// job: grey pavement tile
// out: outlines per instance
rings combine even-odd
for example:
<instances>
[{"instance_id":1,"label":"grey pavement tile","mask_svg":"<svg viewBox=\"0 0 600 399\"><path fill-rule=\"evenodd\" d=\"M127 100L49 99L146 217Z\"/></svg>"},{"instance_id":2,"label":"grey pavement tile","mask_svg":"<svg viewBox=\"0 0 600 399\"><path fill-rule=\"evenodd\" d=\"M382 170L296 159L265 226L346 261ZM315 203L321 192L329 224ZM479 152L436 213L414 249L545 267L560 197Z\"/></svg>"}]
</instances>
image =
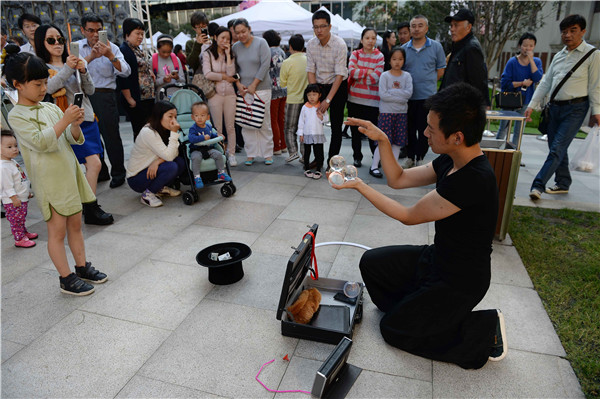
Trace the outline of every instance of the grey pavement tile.
<instances>
[{"instance_id":1,"label":"grey pavement tile","mask_svg":"<svg viewBox=\"0 0 600 399\"><path fill-rule=\"evenodd\" d=\"M150 254L150 259L162 260L166 262L196 266L200 267L196 261L196 254L206 247L219 243L226 242L241 242L251 247L259 236L259 233L203 226L195 224L182 229L170 238L170 240L158 245L156 250Z\"/></svg>"},{"instance_id":2,"label":"grey pavement tile","mask_svg":"<svg viewBox=\"0 0 600 399\"><path fill-rule=\"evenodd\" d=\"M494 241L491 257L491 270L492 274L491 278L491 282L499 284L504 284L529 288L533 288L533 285L515 246L501 245Z\"/></svg>"},{"instance_id":3,"label":"grey pavement tile","mask_svg":"<svg viewBox=\"0 0 600 399\"><path fill-rule=\"evenodd\" d=\"M282 175L278 174L264 173L260 173L254 180L267 183L280 184L295 185L305 187L310 180L303 176L301 173L297 176Z\"/></svg>"},{"instance_id":4,"label":"grey pavement tile","mask_svg":"<svg viewBox=\"0 0 600 399\"><path fill-rule=\"evenodd\" d=\"M425 381L431 381L432 361L424 358L413 355L393 347L385 342L381 335L379 326L380 320L383 315L367 297L364 302L362 322L355 327L354 341L348 362L366 370L381 373Z\"/></svg>"},{"instance_id":5,"label":"grey pavement tile","mask_svg":"<svg viewBox=\"0 0 600 399\"><path fill-rule=\"evenodd\" d=\"M109 186L107 183L103 191L97 190L97 196L98 202L104 211L111 213L115 216L117 215L126 216L131 214L145 207L145 205L141 204L140 199L141 194L134 191L126 183L115 189L105 188Z\"/></svg>"},{"instance_id":6,"label":"grey pavement tile","mask_svg":"<svg viewBox=\"0 0 600 399\"><path fill-rule=\"evenodd\" d=\"M215 286L206 297L209 299L259 308L271 311L274 319L279 302L286 270L287 264L289 257L254 252L249 258L243 261L244 277L239 281L230 285ZM325 262L318 262L318 268L320 275L327 275L332 264Z\"/></svg>"},{"instance_id":7,"label":"grey pavement tile","mask_svg":"<svg viewBox=\"0 0 600 399\"><path fill-rule=\"evenodd\" d=\"M42 238L36 239L36 246L31 248L18 248L14 246L14 238L11 236L2 238L2 247L1 254L2 258L1 265L1 275L2 285L7 284L30 270L44 263L49 261L49 257L47 249L47 241L44 241Z\"/></svg>"},{"instance_id":8,"label":"grey pavement tile","mask_svg":"<svg viewBox=\"0 0 600 399\"><path fill-rule=\"evenodd\" d=\"M114 397L166 338L171 332L164 330L79 311L75 311L66 317L40 338L2 364L2 396L7 397Z\"/></svg>"},{"instance_id":9,"label":"grey pavement tile","mask_svg":"<svg viewBox=\"0 0 600 399\"><path fill-rule=\"evenodd\" d=\"M399 196L407 199L411 198L413 201L420 198L436 187L433 185L423 187L419 187L400 189L395 189L390 187L386 184L371 184L369 185L379 192L384 194L387 196Z\"/></svg>"},{"instance_id":10,"label":"grey pavement tile","mask_svg":"<svg viewBox=\"0 0 600 399\"><path fill-rule=\"evenodd\" d=\"M280 215L280 219L300 221L307 223L316 223L323 226L330 225L345 229L350 223L353 214L356 209L357 202L343 201L310 197L297 196Z\"/></svg>"},{"instance_id":11,"label":"grey pavement tile","mask_svg":"<svg viewBox=\"0 0 600 399\"><path fill-rule=\"evenodd\" d=\"M354 398L358 399L363 398L432 398L432 386L431 382L418 380L364 370L363 370L346 397L350 399Z\"/></svg>"},{"instance_id":12,"label":"grey pavement tile","mask_svg":"<svg viewBox=\"0 0 600 399\"><path fill-rule=\"evenodd\" d=\"M239 168L241 167L233 167L229 170L231 171L231 176L236 187L238 191L245 186L261 174L257 172L246 171ZM244 158L239 157L238 163L241 161L242 166Z\"/></svg>"},{"instance_id":13,"label":"grey pavement tile","mask_svg":"<svg viewBox=\"0 0 600 399\"><path fill-rule=\"evenodd\" d=\"M491 284L487 294L475 309L489 309L498 308L503 312L506 324L507 339L509 348L565 357L566 354L540 299L536 291L532 289L500 284Z\"/></svg>"},{"instance_id":14,"label":"grey pavement tile","mask_svg":"<svg viewBox=\"0 0 600 399\"><path fill-rule=\"evenodd\" d=\"M425 245L428 241L428 228L427 224L411 226L407 226L396 220L390 218L382 214L382 216L358 215L354 216L343 241L353 242L373 248L389 245Z\"/></svg>"},{"instance_id":15,"label":"grey pavement tile","mask_svg":"<svg viewBox=\"0 0 600 399\"><path fill-rule=\"evenodd\" d=\"M169 383L136 375L123 388L115 398L207 398L216 399L221 397L197 390Z\"/></svg>"},{"instance_id":16,"label":"grey pavement tile","mask_svg":"<svg viewBox=\"0 0 600 399\"><path fill-rule=\"evenodd\" d=\"M256 178L241 188L237 190L235 197L237 200L282 206L287 206L296 196L303 186L301 186L290 184L266 182Z\"/></svg>"},{"instance_id":17,"label":"grey pavement tile","mask_svg":"<svg viewBox=\"0 0 600 399\"><path fill-rule=\"evenodd\" d=\"M20 344L4 339L2 339L2 344L1 342L2 350L2 355L1 359L2 363L9 359L15 354L22 349L25 348L25 345Z\"/></svg>"},{"instance_id":18,"label":"grey pavement tile","mask_svg":"<svg viewBox=\"0 0 600 399\"><path fill-rule=\"evenodd\" d=\"M204 299L146 363L137 375L153 378L217 395L231 397L265 397L265 390L254 379L262 364L274 358L281 358L293 352L298 340L281 336L280 325L271 311ZM274 367L265 369L261 375L263 382L268 386L275 386L281 380L285 369Z\"/></svg>"},{"instance_id":19,"label":"grey pavement tile","mask_svg":"<svg viewBox=\"0 0 600 399\"><path fill-rule=\"evenodd\" d=\"M465 370L455 365L438 362L434 362L433 369L433 398L468 398L472 397L485 398L580 398L584 397L577 379L568 361L559 357L532 353L515 350L509 350L507 355L501 362L489 362L482 368L478 370Z\"/></svg>"},{"instance_id":20,"label":"grey pavement tile","mask_svg":"<svg viewBox=\"0 0 600 399\"><path fill-rule=\"evenodd\" d=\"M362 281L359 265L360 260L365 251L364 249L356 247L346 246L341 246L327 277L330 278L348 281Z\"/></svg>"},{"instance_id":21,"label":"grey pavement tile","mask_svg":"<svg viewBox=\"0 0 600 399\"><path fill-rule=\"evenodd\" d=\"M320 180L310 180L305 178L309 182L299 194L300 197L320 198L323 199L337 201L343 201L358 202L362 196L356 190L337 190L331 187L324 175Z\"/></svg>"},{"instance_id":22,"label":"grey pavement tile","mask_svg":"<svg viewBox=\"0 0 600 399\"><path fill-rule=\"evenodd\" d=\"M312 226L313 222L294 221L290 220L276 219L255 242L252 246L252 249L258 252L267 253L289 257L293 254L294 250L290 247L297 247L309 229L308 225ZM335 241L341 241L345 232L345 227L325 224L319 226L316 238L316 243ZM317 248L315 252L318 261L331 262L333 261L338 251L338 246L326 246L321 248Z\"/></svg>"},{"instance_id":23,"label":"grey pavement tile","mask_svg":"<svg viewBox=\"0 0 600 399\"><path fill-rule=\"evenodd\" d=\"M30 270L2 287L2 338L21 344L27 345L37 338L88 300L91 297L76 297L60 293L59 285L59 274L54 270L49 270L41 267ZM105 287L98 285L95 291L100 291Z\"/></svg>"},{"instance_id":24,"label":"grey pavement tile","mask_svg":"<svg viewBox=\"0 0 600 399\"><path fill-rule=\"evenodd\" d=\"M207 279L207 271L202 268L150 260L145 259L127 272L103 291L94 295L91 299L80 308L82 310L163 329L174 330L212 288Z\"/></svg>"},{"instance_id":25,"label":"grey pavement tile","mask_svg":"<svg viewBox=\"0 0 600 399\"><path fill-rule=\"evenodd\" d=\"M385 214L378 209L365 198L364 197L360 200L356 214L378 216L385 216ZM421 197L417 196L405 195L391 194L393 195L387 195L388 197L401 204L409 207L414 205Z\"/></svg>"},{"instance_id":26,"label":"grey pavement tile","mask_svg":"<svg viewBox=\"0 0 600 399\"><path fill-rule=\"evenodd\" d=\"M261 234L286 207L271 204L242 201L235 198L221 203L201 217L196 223L202 225L228 229L257 232Z\"/></svg>"},{"instance_id":27,"label":"grey pavement tile","mask_svg":"<svg viewBox=\"0 0 600 399\"><path fill-rule=\"evenodd\" d=\"M290 356L290 362L284 361L277 359L271 364L264 367L287 367L282 380L278 387L268 386L268 388L283 391L294 391L299 390L311 392L314 379L317 371L321 366L323 362L296 356ZM307 398L307 394L298 392L290 393L279 393L275 394L275 399L300 398Z\"/></svg>"}]
</instances>

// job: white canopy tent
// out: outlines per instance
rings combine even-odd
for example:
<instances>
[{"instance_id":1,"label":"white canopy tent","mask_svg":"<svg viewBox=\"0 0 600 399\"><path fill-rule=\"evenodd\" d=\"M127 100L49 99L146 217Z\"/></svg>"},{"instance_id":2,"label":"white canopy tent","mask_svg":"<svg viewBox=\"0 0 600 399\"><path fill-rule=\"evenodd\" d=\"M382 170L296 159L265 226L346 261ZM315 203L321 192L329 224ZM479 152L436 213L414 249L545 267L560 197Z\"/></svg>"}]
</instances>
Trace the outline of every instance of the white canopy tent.
<instances>
[{"instance_id":1,"label":"white canopy tent","mask_svg":"<svg viewBox=\"0 0 600 399\"><path fill-rule=\"evenodd\" d=\"M191 40L191 37L187 34L183 32L180 32L173 40L175 46L178 44L182 46L183 49L185 49L185 45L187 42L187 41Z\"/></svg>"}]
</instances>

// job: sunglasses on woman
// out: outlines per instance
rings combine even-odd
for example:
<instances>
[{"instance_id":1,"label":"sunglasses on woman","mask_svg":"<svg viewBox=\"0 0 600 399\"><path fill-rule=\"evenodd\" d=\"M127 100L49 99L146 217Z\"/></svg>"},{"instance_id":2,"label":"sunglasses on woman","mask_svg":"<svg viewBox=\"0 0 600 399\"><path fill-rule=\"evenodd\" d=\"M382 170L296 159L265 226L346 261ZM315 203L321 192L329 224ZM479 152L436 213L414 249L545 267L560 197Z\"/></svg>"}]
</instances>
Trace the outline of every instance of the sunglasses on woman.
<instances>
[{"instance_id":1,"label":"sunglasses on woman","mask_svg":"<svg viewBox=\"0 0 600 399\"><path fill-rule=\"evenodd\" d=\"M65 43L65 38L61 37L58 37L57 39L50 37L48 38L46 38L46 42L50 45L55 45L57 41L59 45L60 43L61 45Z\"/></svg>"}]
</instances>

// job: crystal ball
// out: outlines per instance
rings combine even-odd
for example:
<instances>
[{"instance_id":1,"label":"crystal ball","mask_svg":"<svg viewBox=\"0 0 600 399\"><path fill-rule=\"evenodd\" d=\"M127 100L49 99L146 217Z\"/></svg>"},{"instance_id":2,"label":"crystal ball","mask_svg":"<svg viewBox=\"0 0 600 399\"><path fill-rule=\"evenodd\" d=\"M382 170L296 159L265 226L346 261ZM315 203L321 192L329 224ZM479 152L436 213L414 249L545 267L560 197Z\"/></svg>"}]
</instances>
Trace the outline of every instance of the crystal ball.
<instances>
[{"instance_id":1,"label":"crystal ball","mask_svg":"<svg viewBox=\"0 0 600 399\"><path fill-rule=\"evenodd\" d=\"M352 298L356 298L360 293L360 286L358 282L347 281L344 285L343 290L344 293L347 297Z\"/></svg>"},{"instance_id":2,"label":"crystal ball","mask_svg":"<svg viewBox=\"0 0 600 399\"><path fill-rule=\"evenodd\" d=\"M352 165L347 165L343 168L343 172L345 180L354 180L358 177L358 172L356 167Z\"/></svg>"},{"instance_id":3,"label":"crystal ball","mask_svg":"<svg viewBox=\"0 0 600 399\"><path fill-rule=\"evenodd\" d=\"M345 182L344 177L341 172L334 171L329 174L328 180L331 186L332 185L341 185Z\"/></svg>"},{"instance_id":4,"label":"crystal ball","mask_svg":"<svg viewBox=\"0 0 600 399\"><path fill-rule=\"evenodd\" d=\"M340 172L341 172L344 167L346 166L346 162L343 156L339 155L335 155L337 156L334 156L330 159L329 164L331 171Z\"/></svg>"}]
</instances>

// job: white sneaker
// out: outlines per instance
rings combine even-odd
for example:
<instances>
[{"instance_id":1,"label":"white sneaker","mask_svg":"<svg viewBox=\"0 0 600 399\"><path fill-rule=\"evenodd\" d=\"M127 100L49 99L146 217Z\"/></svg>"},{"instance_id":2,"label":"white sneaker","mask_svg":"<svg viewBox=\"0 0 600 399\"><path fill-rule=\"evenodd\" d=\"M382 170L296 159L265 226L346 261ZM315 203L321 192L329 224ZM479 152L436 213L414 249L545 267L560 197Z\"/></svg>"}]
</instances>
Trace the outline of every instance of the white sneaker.
<instances>
[{"instance_id":1,"label":"white sneaker","mask_svg":"<svg viewBox=\"0 0 600 399\"><path fill-rule=\"evenodd\" d=\"M281 155L282 153L282 151L280 150L276 150L278 151L275 151L274 150L273 155Z\"/></svg>"},{"instance_id":2,"label":"white sneaker","mask_svg":"<svg viewBox=\"0 0 600 399\"><path fill-rule=\"evenodd\" d=\"M414 166L414 160L410 158L408 158L403 162L402 167L404 169L408 169Z\"/></svg>"},{"instance_id":3,"label":"white sneaker","mask_svg":"<svg viewBox=\"0 0 600 399\"><path fill-rule=\"evenodd\" d=\"M299 158L299 156L297 152L296 153L292 153L285 161L287 163L289 163Z\"/></svg>"},{"instance_id":4,"label":"white sneaker","mask_svg":"<svg viewBox=\"0 0 600 399\"><path fill-rule=\"evenodd\" d=\"M484 130L483 133L483 137L496 137L496 134L488 130Z\"/></svg>"},{"instance_id":5,"label":"white sneaker","mask_svg":"<svg viewBox=\"0 0 600 399\"><path fill-rule=\"evenodd\" d=\"M229 154L228 157L228 159L230 166L234 167L238 165L237 160L234 154Z\"/></svg>"},{"instance_id":6,"label":"white sneaker","mask_svg":"<svg viewBox=\"0 0 600 399\"><path fill-rule=\"evenodd\" d=\"M150 207L159 207L163 205L162 201L153 193L148 190L145 190L140 199L141 203L146 205Z\"/></svg>"},{"instance_id":7,"label":"white sneaker","mask_svg":"<svg viewBox=\"0 0 600 399\"><path fill-rule=\"evenodd\" d=\"M177 190L167 186L165 186L156 194L159 195L163 195L167 196L174 197L181 195L181 191Z\"/></svg>"},{"instance_id":8,"label":"white sneaker","mask_svg":"<svg viewBox=\"0 0 600 399\"><path fill-rule=\"evenodd\" d=\"M415 166L421 166L426 164L427 163L423 160L417 160L415 164Z\"/></svg>"},{"instance_id":9,"label":"white sneaker","mask_svg":"<svg viewBox=\"0 0 600 399\"><path fill-rule=\"evenodd\" d=\"M545 135L537 136L537 139L542 141L546 141L548 140L547 135L548 134L543 134Z\"/></svg>"}]
</instances>

